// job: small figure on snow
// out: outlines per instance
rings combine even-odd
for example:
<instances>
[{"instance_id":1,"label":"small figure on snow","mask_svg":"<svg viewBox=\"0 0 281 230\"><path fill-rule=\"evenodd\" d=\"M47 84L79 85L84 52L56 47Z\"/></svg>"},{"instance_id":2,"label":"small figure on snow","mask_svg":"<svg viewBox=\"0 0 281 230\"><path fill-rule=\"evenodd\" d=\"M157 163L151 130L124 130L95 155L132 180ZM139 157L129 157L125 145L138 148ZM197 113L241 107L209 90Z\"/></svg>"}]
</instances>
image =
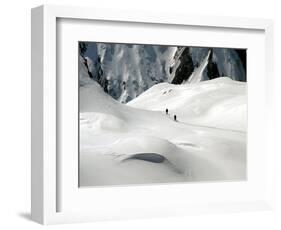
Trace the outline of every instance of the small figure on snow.
<instances>
[{"instance_id":1,"label":"small figure on snow","mask_svg":"<svg viewBox=\"0 0 281 230\"><path fill-rule=\"evenodd\" d=\"M126 85L125 81L122 82L123 88L125 91L126 89Z\"/></svg>"},{"instance_id":2,"label":"small figure on snow","mask_svg":"<svg viewBox=\"0 0 281 230\"><path fill-rule=\"evenodd\" d=\"M177 117L178 116L174 115L174 121L177 121Z\"/></svg>"},{"instance_id":3,"label":"small figure on snow","mask_svg":"<svg viewBox=\"0 0 281 230\"><path fill-rule=\"evenodd\" d=\"M168 115L168 109L166 107L166 115Z\"/></svg>"}]
</instances>

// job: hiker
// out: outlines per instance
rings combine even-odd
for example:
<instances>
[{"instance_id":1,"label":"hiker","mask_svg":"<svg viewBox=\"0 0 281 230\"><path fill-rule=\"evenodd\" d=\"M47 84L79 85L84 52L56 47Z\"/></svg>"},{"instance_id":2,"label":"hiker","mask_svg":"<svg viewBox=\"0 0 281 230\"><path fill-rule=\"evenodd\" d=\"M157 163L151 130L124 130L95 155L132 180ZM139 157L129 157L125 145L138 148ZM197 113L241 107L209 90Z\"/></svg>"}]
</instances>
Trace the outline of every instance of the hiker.
<instances>
[{"instance_id":1,"label":"hiker","mask_svg":"<svg viewBox=\"0 0 281 230\"><path fill-rule=\"evenodd\" d=\"M174 115L174 121L177 121L177 117L178 116Z\"/></svg>"},{"instance_id":2,"label":"hiker","mask_svg":"<svg viewBox=\"0 0 281 230\"><path fill-rule=\"evenodd\" d=\"M166 107L166 115L168 115L168 109Z\"/></svg>"}]
</instances>

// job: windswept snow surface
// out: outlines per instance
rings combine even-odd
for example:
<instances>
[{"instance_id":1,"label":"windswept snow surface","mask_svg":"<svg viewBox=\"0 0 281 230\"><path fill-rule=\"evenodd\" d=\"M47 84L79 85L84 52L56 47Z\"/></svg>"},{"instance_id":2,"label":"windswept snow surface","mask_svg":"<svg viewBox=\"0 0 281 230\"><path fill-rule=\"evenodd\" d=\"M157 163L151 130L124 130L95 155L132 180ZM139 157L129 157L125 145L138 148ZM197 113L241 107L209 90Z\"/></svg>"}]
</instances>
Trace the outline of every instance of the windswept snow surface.
<instances>
[{"instance_id":1,"label":"windswept snow surface","mask_svg":"<svg viewBox=\"0 0 281 230\"><path fill-rule=\"evenodd\" d=\"M138 97L126 104L135 108L154 111L163 111L167 108L172 116L175 114L180 122L184 123L217 128L246 132L247 122L247 107L246 84L245 82L234 81L227 77L222 77L193 84L174 85L167 83L158 84L152 87Z\"/></svg>"},{"instance_id":2,"label":"windswept snow surface","mask_svg":"<svg viewBox=\"0 0 281 230\"><path fill-rule=\"evenodd\" d=\"M234 81L228 78L218 78L218 79L192 84L174 85L167 83L161 83L152 87L127 104L121 104L105 93L101 87L94 81L90 81L80 87L80 186L94 186L117 185L163 183L176 182L232 180L242 180L246 178L246 87L245 83ZM178 122L173 121L173 114L177 114ZM165 113L165 108L169 108L169 115Z\"/></svg>"}]
</instances>

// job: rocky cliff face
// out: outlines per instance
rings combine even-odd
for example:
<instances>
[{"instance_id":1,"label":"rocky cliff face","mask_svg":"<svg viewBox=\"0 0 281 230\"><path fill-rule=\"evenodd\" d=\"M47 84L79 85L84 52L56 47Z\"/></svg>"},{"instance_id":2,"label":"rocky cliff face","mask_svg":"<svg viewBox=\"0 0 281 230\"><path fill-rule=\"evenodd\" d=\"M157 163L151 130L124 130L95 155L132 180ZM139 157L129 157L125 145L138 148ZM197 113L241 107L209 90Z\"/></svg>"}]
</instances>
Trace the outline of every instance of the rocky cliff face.
<instances>
[{"instance_id":1,"label":"rocky cliff face","mask_svg":"<svg viewBox=\"0 0 281 230\"><path fill-rule=\"evenodd\" d=\"M89 78L98 82L107 93L120 102L125 103L133 99L152 86L161 82L168 82L174 84L180 84L187 81L192 74L200 65L210 50L209 48L187 47L179 47L152 45L111 44L99 43L94 43L95 49L91 53L87 52L88 45L93 45L92 42L82 46L84 51L80 53L80 61L87 69ZM240 57L242 55L234 49L212 48L209 56L207 68L204 70L202 80L207 80L222 76L227 76L235 80L242 81L246 81L245 69L244 64Z\"/></svg>"},{"instance_id":2,"label":"rocky cliff face","mask_svg":"<svg viewBox=\"0 0 281 230\"><path fill-rule=\"evenodd\" d=\"M178 61L178 65L175 71L174 77L173 78L171 82L173 84L183 84L181 83L189 79L194 70L194 66L193 59L192 59L189 47L185 47L187 48L183 48L183 50L177 61Z\"/></svg>"}]
</instances>

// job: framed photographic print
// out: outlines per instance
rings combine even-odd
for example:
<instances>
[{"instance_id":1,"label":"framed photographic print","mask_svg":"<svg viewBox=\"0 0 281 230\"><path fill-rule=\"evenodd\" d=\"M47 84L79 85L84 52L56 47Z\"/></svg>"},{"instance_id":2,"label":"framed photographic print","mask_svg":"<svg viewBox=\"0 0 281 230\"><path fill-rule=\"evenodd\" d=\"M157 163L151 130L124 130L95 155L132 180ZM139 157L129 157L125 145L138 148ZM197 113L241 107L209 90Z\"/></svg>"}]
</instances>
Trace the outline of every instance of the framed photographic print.
<instances>
[{"instance_id":1,"label":"framed photographic print","mask_svg":"<svg viewBox=\"0 0 281 230\"><path fill-rule=\"evenodd\" d=\"M154 12L127 12L63 6L42 6L32 9L32 219L43 224L177 215L211 212L219 212L267 209L271 207L272 180L271 175L271 138L273 101L272 86L274 81L272 72L273 44L272 37L273 25L270 20L159 14Z\"/></svg>"}]
</instances>

